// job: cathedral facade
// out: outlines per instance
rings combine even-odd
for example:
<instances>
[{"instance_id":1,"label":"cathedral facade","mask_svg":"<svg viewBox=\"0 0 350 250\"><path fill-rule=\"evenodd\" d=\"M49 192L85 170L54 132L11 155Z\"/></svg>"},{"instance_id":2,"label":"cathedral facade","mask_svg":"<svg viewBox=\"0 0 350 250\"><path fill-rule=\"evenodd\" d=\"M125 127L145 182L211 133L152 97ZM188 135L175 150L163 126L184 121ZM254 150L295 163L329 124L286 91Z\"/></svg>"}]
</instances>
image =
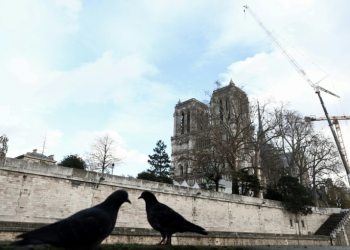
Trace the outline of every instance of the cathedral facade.
<instances>
[{"instance_id":1,"label":"cathedral facade","mask_svg":"<svg viewBox=\"0 0 350 250\"><path fill-rule=\"evenodd\" d=\"M172 152L171 157L173 173L172 178L180 184L185 180L192 187L196 182L200 184L201 180L197 178L193 178L193 172L196 163L190 160L190 155L194 153L198 150L211 150L211 138L207 136L207 131L212 128L222 126L223 123L229 126L232 131L236 129L235 120L233 119L235 112L238 112L236 103L238 98L246 100L242 109L246 114L244 120L249 124L249 103L246 93L236 86L231 79L229 85L218 89L213 92L209 103L204 103L193 98L183 102L179 101L175 106L174 119L174 126L173 135L171 139ZM250 164L248 159L237 155L238 163L238 168L246 167ZM230 188L230 180L228 176L221 181L221 189L223 192L226 186ZM221 135L225 140L226 135Z\"/></svg>"}]
</instances>

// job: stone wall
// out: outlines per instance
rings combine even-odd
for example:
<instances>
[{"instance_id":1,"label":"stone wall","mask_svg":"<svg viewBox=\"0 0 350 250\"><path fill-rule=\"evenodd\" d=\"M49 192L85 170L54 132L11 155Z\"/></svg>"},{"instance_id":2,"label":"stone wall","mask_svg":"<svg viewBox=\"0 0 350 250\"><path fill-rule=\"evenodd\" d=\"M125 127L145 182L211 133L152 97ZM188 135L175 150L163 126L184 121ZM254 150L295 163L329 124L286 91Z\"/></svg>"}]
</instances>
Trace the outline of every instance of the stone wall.
<instances>
[{"instance_id":1,"label":"stone wall","mask_svg":"<svg viewBox=\"0 0 350 250\"><path fill-rule=\"evenodd\" d=\"M107 175L97 190L95 185L100 177L98 173L57 166L48 165L9 158L0 159L0 221L7 222L44 223L51 223L66 217L82 209L93 206L101 202L115 190L124 189L128 192L132 204L123 204L118 215L116 227L140 229L149 229L150 227L147 221L144 201L137 199L144 190L148 190L154 193L159 201L168 205L181 214L187 219L213 232L250 233L296 235L312 235L332 213L339 212L339 209L321 209L308 216L296 216L285 211L279 202L244 196L213 192L183 187L110 175Z\"/></svg>"}]
</instances>

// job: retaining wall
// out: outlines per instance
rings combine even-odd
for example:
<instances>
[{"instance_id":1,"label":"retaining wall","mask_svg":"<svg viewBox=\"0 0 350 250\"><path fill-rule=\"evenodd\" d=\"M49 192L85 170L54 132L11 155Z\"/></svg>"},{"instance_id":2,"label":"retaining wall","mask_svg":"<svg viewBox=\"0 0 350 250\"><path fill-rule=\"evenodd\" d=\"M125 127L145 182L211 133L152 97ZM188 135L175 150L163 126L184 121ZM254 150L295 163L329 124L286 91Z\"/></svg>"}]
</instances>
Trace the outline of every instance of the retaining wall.
<instances>
[{"instance_id":1,"label":"retaining wall","mask_svg":"<svg viewBox=\"0 0 350 250\"><path fill-rule=\"evenodd\" d=\"M302 235L310 237L332 213L339 212L339 209L321 209L308 216L296 216L284 210L280 202L251 197L213 192L117 176L111 175L104 176L105 180L96 189L96 184L101 176L97 173L54 165L49 165L4 157L0 162L0 221L19 223L51 223L66 217L78 211L95 205L101 202L115 190L124 189L129 193L129 198L132 204L124 203L119 211L116 228L129 228L137 230L149 230L150 226L147 221L144 201L137 199L144 190L152 191L159 200L183 215L186 219L203 227L208 231L218 233L222 232L231 233L246 233L278 235Z\"/></svg>"}]
</instances>

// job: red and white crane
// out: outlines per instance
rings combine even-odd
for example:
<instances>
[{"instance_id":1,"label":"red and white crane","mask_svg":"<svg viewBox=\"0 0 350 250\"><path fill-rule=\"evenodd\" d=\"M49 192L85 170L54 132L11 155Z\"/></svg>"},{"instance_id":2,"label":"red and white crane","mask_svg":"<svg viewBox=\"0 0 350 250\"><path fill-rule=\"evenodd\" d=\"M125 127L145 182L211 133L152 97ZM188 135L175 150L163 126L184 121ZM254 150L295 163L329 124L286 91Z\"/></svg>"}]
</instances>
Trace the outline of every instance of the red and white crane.
<instances>
[{"instance_id":1,"label":"red and white crane","mask_svg":"<svg viewBox=\"0 0 350 250\"><path fill-rule=\"evenodd\" d=\"M274 43L282 53L297 71L315 91L319 98L323 109L326 116L324 120L327 120L331 130L344 166L348 177L349 185L350 183L350 174L349 165L347 159L345 155L345 147L343 151L342 148L340 141L339 141L335 131L334 132L333 124L330 119L328 113L321 96L320 91L322 91L337 97L340 98L339 96L319 86L319 82L323 79L315 83L310 79L306 73L302 68L293 58L285 48L279 42L275 37L271 31L263 24L252 10L246 4L244 7L244 11L247 11L255 20L264 31L267 35ZM340 132L340 126L339 129ZM343 145L343 139L342 142Z\"/></svg>"}]
</instances>

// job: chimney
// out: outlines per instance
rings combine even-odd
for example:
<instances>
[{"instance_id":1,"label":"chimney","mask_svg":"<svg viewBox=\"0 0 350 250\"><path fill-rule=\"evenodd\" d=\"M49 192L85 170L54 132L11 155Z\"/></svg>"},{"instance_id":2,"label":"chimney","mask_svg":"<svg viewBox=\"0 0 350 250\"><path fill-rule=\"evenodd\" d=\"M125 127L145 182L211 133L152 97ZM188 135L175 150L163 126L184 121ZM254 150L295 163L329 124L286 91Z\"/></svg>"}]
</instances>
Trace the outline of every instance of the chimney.
<instances>
[{"instance_id":1,"label":"chimney","mask_svg":"<svg viewBox=\"0 0 350 250\"><path fill-rule=\"evenodd\" d=\"M49 159L54 160L54 155L49 155L48 158L51 158Z\"/></svg>"},{"instance_id":2,"label":"chimney","mask_svg":"<svg viewBox=\"0 0 350 250\"><path fill-rule=\"evenodd\" d=\"M37 153L37 149L35 149L34 148L33 153Z\"/></svg>"}]
</instances>

